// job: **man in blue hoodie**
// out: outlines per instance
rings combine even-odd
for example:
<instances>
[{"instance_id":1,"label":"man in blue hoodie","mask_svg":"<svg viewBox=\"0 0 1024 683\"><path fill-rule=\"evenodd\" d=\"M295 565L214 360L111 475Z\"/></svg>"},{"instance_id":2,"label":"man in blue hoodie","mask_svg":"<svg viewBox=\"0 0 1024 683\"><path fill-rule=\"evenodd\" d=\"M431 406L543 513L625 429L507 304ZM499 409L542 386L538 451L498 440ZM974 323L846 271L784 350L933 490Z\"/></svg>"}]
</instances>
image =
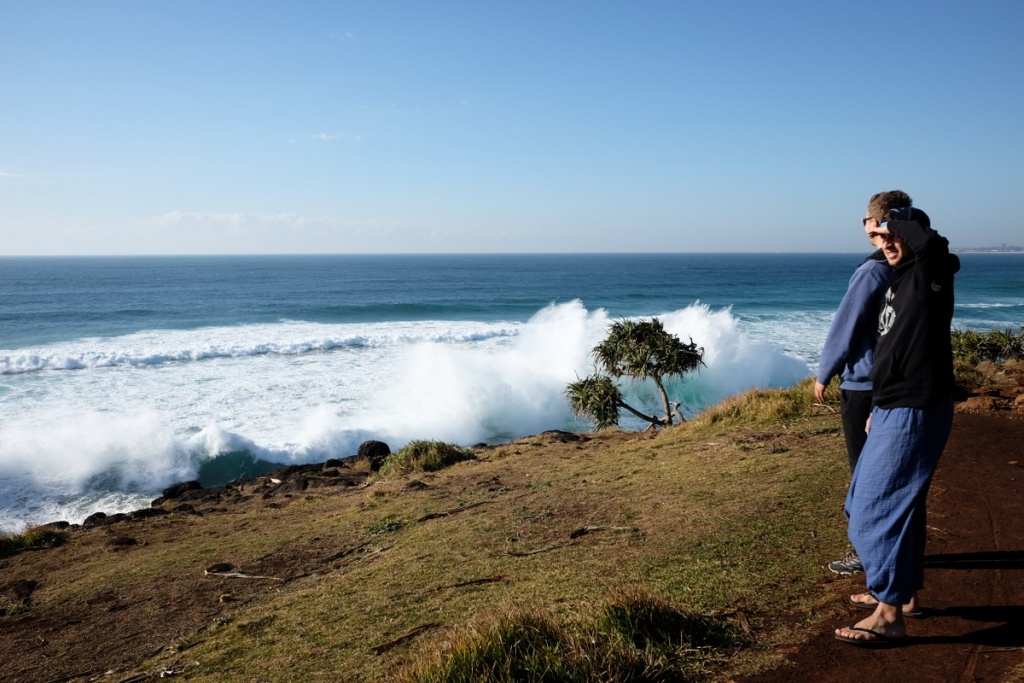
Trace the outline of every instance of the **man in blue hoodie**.
<instances>
[{"instance_id":1,"label":"man in blue hoodie","mask_svg":"<svg viewBox=\"0 0 1024 683\"><path fill-rule=\"evenodd\" d=\"M872 407L872 383L869 375L874 363L874 352L878 337L877 320L892 271L884 256L879 237L868 237L877 250L856 269L850 280L847 291L833 319L822 351L814 393L818 403L825 403L825 389L834 376L839 376L840 412L851 474L854 470L867 437L865 426ZM869 201L866 217L861 221L864 225L873 220L882 222L891 210L911 206L913 201L905 192L894 190L876 194ZM853 574L863 571L863 565L855 552L848 552L843 558L829 563L829 570L839 574Z\"/></svg>"}]
</instances>

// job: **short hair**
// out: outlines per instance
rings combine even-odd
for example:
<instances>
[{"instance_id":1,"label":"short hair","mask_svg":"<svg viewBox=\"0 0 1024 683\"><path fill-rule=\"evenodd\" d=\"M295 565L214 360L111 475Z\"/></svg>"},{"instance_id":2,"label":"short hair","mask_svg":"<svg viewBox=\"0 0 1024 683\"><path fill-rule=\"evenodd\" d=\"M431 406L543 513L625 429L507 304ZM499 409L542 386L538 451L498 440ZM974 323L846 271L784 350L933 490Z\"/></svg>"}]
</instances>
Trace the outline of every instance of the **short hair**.
<instances>
[{"instance_id":1,"label":"short hair","mask_svg":"<svg viewBox=\"0 0 1024 683\"><path fill-rule=\"evenodd\" d=\"M875 194L870 198L867 209L867 217L876 219L880 222L884 222L887 218L889 211L899 208L903 208L912 206L912 198L904 192L899 190L893 190Z\"/></svg>"}]
</instances>

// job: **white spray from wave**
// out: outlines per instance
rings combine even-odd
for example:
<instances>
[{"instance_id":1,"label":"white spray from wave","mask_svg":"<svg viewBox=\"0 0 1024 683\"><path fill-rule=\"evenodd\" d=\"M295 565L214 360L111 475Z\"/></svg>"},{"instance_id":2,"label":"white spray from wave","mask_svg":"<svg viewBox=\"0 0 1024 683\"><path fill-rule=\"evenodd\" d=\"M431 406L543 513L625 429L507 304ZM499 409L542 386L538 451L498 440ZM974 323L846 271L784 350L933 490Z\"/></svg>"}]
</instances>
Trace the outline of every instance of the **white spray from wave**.
<instances>
[{"instance_id":1,"label":"white spray from wave","mask_svg":"<svg viewBox=\"0 0 1024 683\"><path fill-rule=\"evenodd\" d=\"M579 301L545 308L524 325L517 338L497 351L486 347L466 348L424 343L404 349L397 361L403 381L386 388L356 414L344 420L368 427L393 442L404 443L413 438L435 439L465 444L513 438L565 426L570 417L563 392L567 384L586 371L588 354L609 325L605 311L588 313Z\"/></svg>"},{"instance_id":2,"label":"white spray from wave","mask_svg":"<svg viewBox=\"0 0 1024 683\"><path fill-rule=\"evenodd\" d=\"M588 311L578 302L548 306L524 324L422 322L398 330L394 324L314 326L299 323L156 333L128 338L101 341L104 353L161 361L90 367L73 372L57 370L18 373L0 393L7 417L0 429L0 529L64 518L77 523L93 511L118 512L142 507L169 484L193 478L208 463L231 453L283 464L313 462L350 455L367 439L380 439L396 449L414 439L435 439L467 445L508 440L551 429L588 428L572 419L563 391L568 383L593 371L590 350L604 337L610 322L604 310ZM807 364L766 343L751 341L728 310L714 311L698 304L661 316L667 330L704 347L706 367L672 386L688 415L750 387L788 386L810 374ZM236 350L227 356L184 359L183 354L152 354L156 347L207 349L211 338ZM626 386L627 398L657 412L655 393L643 383ZM62 348L58 357L88 357L96 340L83 340L81 348ZM307 352L300 349L312 339L362 339L362 344L314 344ZM277 352L256 353L272 341Z\"/></svg>"},{"instance_id":3,"label":"white spray from wave","mask_svg":"<svg viewBox=\"0 0 1024 683\"><path fill-rule=\"evenodd\" d=\"M697 303L687 308L661 317L666 329L684 340L691 338L705 349L704 368L684 380L684 398L689 398L689 403L683 405L694 411L716 404L725 398L754 387L765 388L779 388L791 386L809 375L811 370L805 361L783 353L777 345L753 340L739 329L736 318L726 309L714 312L706 305Z\"/></svg>"},{"instance_id":4,"label":"white spray from wave","mask_svg":"<svg viewBox=\"0 0 1024 683\"><path fill-rule=\"evenodd\" d=\"M363 439L372 437L400 446L413 439L434 439L464 444L506 440L574 424L564 393L567 384L594 371L590 351L604 337L611 322L603 310L588 312L579 301L546 307L523 326L517 338L499 348L420 344L403 349L396 359L395 377L400 379L373 396L356 411L343 415L322 412L309 424L301 459L320 459L339 449L353 451ZM684 413L690 415L729 396L753 387L789 387L811 373L806 362L783 353L777 346L748 339L728 309L715 312L700 303L660 317L668 331L705 348L705 368L673 383L673 389L681 392ZM651 413L658 411L658 401L649 383L629 383L624 386L628 402L637 402Z\"/></svg>"}]
</instances>

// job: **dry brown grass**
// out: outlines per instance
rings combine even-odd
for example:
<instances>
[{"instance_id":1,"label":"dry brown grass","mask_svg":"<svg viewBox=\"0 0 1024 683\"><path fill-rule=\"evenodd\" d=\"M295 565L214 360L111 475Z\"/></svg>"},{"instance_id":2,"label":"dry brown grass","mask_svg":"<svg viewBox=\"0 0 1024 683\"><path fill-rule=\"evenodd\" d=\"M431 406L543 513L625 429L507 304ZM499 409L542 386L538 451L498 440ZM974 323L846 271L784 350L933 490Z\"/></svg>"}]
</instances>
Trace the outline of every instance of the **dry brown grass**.
<instances>
[{"instance_id":1,"label":"dry brown grass","mask_svg":"<svg viewBox=\"0 0 1024 683\"><path fill-rule=\"evenodd\" d=\"M428 657L467 623L492 624L506 615L540 610L559 623L575 623L609 600L638 591L662 597L695 614L724 616L752 630L759 645L738 651L726 665L733 670L754 670L773 658L772 644L793 639L792 623L820 619L822 565L845 546L841 503L848 477L837 415L816 415L805 398L803 411L791 411L791 400L759 396L738 399L745 407L654 434L611 431L574 438L551 433L476 452L477 458L434 472L384 477L359 490L291 496L270 506L260 499L201 516L172 515L125 526L76 531L64 547L11 559L9 569L41 579L30 608L39 619L73 606L81 619L117 618L108 624L134 633L150 656L129 665L108 662L121 675L174 669L183 680L228 683L246 681L385 681L400 667ZM228 561L244 572L283 580L204 577L204 567ZM117 534L131 534L139 543L118 548L109 544ZM100 614L113 603L117 612Z\"/></svg>"}]
</instances>

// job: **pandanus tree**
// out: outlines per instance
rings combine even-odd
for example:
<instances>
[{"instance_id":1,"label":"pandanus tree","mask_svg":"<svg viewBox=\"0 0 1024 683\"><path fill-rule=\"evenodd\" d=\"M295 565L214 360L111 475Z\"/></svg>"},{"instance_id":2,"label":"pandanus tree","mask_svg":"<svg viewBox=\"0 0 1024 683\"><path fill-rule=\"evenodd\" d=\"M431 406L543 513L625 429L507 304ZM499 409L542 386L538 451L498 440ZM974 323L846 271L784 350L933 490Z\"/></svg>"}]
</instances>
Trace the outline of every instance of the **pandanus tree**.
<instances>
[{"instance_id":1,"label":"pandanus tree","mask_svg":"<svg viewBox=\"0 0 1024 683\"><path fill-rule=\"evenodd\" d=\"M649 321L626 320L613 323L606 338L591 351L598 373L568 384L565 392L574 415L592 419L597 429L618 425L621 408L649 423L651 429L684 421L678 409L679 403L670 401L664 381L671 376L682 376L702 366L704 350L691 341L687 344L665 330L663 324L656 318ZM615 381L623 377L635 380L651 379L655 385L662 402L663 416L645 414L624 401L621 391Z\"/></svg>"}]
</instances>

